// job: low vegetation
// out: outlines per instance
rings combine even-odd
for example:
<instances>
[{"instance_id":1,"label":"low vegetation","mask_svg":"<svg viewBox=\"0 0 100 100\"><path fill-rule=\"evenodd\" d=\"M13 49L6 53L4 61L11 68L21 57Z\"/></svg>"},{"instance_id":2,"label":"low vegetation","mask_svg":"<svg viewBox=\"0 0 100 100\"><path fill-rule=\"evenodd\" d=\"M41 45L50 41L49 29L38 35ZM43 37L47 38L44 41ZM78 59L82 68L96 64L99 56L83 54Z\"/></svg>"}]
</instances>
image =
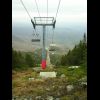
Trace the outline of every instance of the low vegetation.
<instances>
[{"instance_id":1,"label":"low vegetation","mask_svg":"<svg viewBox=\"0 0 100 100\"><path fill-rule=\"evenodd\" d=\"M56 55L53 55L57 57L53 57L52 55L51 60L52 64L56 66L52 68L49 68L49 67L41 71L53 71L57 72L57 77L55 78L45 78L47 79L42 78L39 76L39 72L34 71L33 68L36 67L40 67L41 59L41 50L37 51L33 52L35 53L28 52L24 52L16 51L13 49L12 50L12 96L14 97L18 96L19 97L31 97L32 99L33 100L42 100L42 99L35 99L37 98L47 98L47 96L53 96L54 98L58 98L61 100L87 100L87 85L81 83L87 82L87 78L86 80L87 74L87 50L86 39L85 34L83 40L81 40L79 44L77 44L74 48L64 55L60 56ZM75 88L72 91L68 92L67 86L69 85L71 85ZM70 68L74 65L74 66L78 66L78 68ZM23 100L22 98L21 100ZM44 100L46 99L43 99Z\"/></svg>"},{"instance_id":2,"label":"low vegetation","mask_svg":"<svg viewBox=\"0 0 100 100\"><path fill-rule=\"evenodd\" d=\"M55 78L51 78L43 79L39 77L39 73L34 71L30 68L26 70L22 71L11 71L13 72L12 75L12 90L13 96L20 96L18 97L25 96L32 96L33 100L38 96L44 96L44 99L47 95L51 95L55 97L59 97L62 100L67 100L67 99L64 98L69 98L68 100L72 100L71 98L76 98L74 97L82 98L80 97L85 96L85 98L86 98L86 87L85 89L80 86L78 80L79 80L84 77L86 76L86 71L83 71L83 68L79 67L81 68L74 69L70 69L67 67L58 67L60 68L55 68L50 71L56 71L57 73L57 77ZM66 86L70 84L72 85L76 88L73 89L75 90L70 93L67 92ZM66 77L61 77L62 74L66 75L64 76ZM31 80L28 79L31 78L35 78ZM83 99L81 100L87 100L85 99ZM47 70L49 70L48 68ZM76 100L78 100L77 98Z\"/></svg>"}]
</instances>

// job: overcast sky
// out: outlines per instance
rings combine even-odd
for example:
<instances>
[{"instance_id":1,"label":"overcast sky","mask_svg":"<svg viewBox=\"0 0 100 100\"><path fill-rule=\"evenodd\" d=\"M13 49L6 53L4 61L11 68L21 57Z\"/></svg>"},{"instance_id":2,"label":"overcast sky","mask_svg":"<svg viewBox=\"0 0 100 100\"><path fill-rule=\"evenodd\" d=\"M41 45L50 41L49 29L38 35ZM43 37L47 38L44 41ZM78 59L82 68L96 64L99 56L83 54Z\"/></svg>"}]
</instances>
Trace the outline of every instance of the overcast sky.
<instances>
[{"instance_id":1,"label":"overcast sky","mask_svg":"<svg viewBox=\"0 0 100 100\"><path fill-rule=\"evenodd\" d=\"M76 44L75 40L76 41L78 42L82 37L85 31L86 34L87 32L87 0L61 0L61 1L58 14L56 21L56 25L54 38L54 42L59 45L61 45L64 47L70 48L70 46L74 46ZM20 1L21 0L12 0L12 32L14 38L13 39L14 47L21 49L22 48L27 49L27 48L31 48L30 50L32 50L30 40L31 40L33 32L33 27L29 17L23 6ZM32 18L35 17L39 17L36 5L35 0L27 0L23 0L24 4L29 12ZM60 0L48 0L48 16L51 17L55 17L56 15L58 5L59 1ZM36 0L38 4L38 6L41 18L42 17L46 17L47 15L47 0ZM51 43L52 31L51 27L50 26L48 30L46 33L46 37L47 37L46 41L47 45ZM39 33L42 33L42 28L39 27L35 28L37 29L36 31L41 35L43 35ZM26 42L24 41L23 44L22 43L22 41L20 42L19 40L28 40ZM16 38L17 37L17 41L16 40L15 42ZM26 48L24 48L25 46ZM18 38L21 38L19 39Z\"/></svg>"},{"instance_id":2,"label":"overcast sky","mask_svg":"<svg viewBox=\"0 0 100 100\"><path fill-rule=\"evenodd\" d=\"M57 21L56 25L58 26L69 25L73 24L71 25L83 25L85 28L87 24L87 0L61 0L59 11L57 18ZM21 0L12 0L12 23L13 25L18 24L16 25L24 24L28 24L26 25L30 24L30 20L29 17L26 12L20 1ZM31 16L32 17L39 17L36 6L35 1L35 0L23 0L23 1ZM56 13L59 0L48 0L48 16L53 17L55 17ZM40 14L40 16L47 16L47 0L36 0L37 1Z\"/></svg>"}]
</instances>

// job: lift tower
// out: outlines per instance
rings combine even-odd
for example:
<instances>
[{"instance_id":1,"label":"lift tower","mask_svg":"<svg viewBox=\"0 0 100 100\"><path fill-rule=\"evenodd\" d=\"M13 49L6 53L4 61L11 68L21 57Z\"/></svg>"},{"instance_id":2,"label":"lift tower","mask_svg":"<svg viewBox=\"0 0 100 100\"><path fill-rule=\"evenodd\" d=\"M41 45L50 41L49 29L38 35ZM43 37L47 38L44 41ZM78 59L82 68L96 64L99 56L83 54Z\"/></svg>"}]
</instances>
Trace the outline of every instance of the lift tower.
<instances>
[{"instance_id":1,"label":"lift tower","mask_svg":"<svg viewBox=\"0 0 100 100\"><path fill-rule=\"evenodd\" d=\"M41 65L42 69L45 69L46 67L46 51L45 44L46 40L45 42L46 38L45 40L46 30L46 26L53 26L51 27L55 28L56 19L55 21L54 17L34 17L34 21L32 18L31 20L34 30L36 27L37 26L42 26L43 28L43 41L42 45L43 43L42 50L42 60Z\"/></svg>"}]
</instances>

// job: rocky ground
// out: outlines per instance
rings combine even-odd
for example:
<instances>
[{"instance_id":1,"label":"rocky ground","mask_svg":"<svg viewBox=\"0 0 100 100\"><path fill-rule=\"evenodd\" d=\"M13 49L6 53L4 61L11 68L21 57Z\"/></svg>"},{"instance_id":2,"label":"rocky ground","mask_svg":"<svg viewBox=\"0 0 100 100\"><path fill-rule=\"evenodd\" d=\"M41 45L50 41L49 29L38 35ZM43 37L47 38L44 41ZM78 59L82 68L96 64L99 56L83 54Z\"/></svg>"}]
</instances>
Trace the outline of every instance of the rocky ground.
<instances>
[{"instance_id":1,"label":"rocky ground","mask_svg":"<svg viewBox=\"0 0 100 100\"><path fill-rule=\"evenodd\" d=\"M80 72L77 71L78 75L76 75L73 71L73 74L71 78L69 73L68 75L68 71L66 75L64 71L64 68L62 72L63 73L59 73L61 69L54 70L58 72L58 74L56 78L43 78L39 77L39 72L36 72L31 69L30 69L26 71L11 71L13 72L12 75L12 100L87 100L87 80L85 75L84 74L86 73L82 73L79 69ZM70 71L72 74L73 69L72 71ZM76 76L74 78L73 75ZM79 77L75 78L77 76ZM80 73L82 74L79 74Z\"/></svg>"}]
</instances>

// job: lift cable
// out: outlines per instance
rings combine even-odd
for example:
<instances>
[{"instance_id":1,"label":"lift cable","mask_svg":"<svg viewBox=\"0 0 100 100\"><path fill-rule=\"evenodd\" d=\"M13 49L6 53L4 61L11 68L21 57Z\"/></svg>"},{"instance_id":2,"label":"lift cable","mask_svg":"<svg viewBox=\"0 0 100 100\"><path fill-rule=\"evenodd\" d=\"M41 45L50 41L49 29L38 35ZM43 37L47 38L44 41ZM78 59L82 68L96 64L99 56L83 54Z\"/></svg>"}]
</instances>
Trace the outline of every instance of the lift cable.
<instances>
[{"instance_id":1,"label":"lift cable","mask_svg":"<svg viewBox=\"0 0 100 100\"><path fill-rule=\"evenodd\" d=\"M35 0L36 5L37 9L40 19L41 23L42 22L40 14L38 7L37 1Z\"/></svg>"},{"instance_id":2,"label":"lift cable","mask_svg":"<svg viewBox=\"0 0 100 100\"><path fill-rule=\"evenodd\" d=\"M22 0L20 0L27 13L30 19L32 19L29 13Z\"/></svg>"},{"instance_id":3,"label":"lift cable","mask_svg":"<svg viewBox=\"0 0 100 100\"><path fill-rule=\"evenodd\" d=\"M33 22L32 18L24 4L22 0L20 0L20 1L27 13L31 21L32 22Z\"/></svg>"},{"instance_id":4,"label":"lift cable","mask_svg":"<svg viewBox=\"0 0 100 100\"><path fill-rule=\"evenodd\" d=\"M47 18L48 16L48 0L47 1ZM48 18L46 21L47 24L48 20Z\"/></svg>"},{"instance_id":5,"label":"lift cable","mask_svg":"<svg viewBox=\"0 0 100 100\"><path fill-rule=\"evenodd\" d=\"M59 5L60 7L61 0L59 0L59 1L56 14L55 18L55 22L56 20L59 9ZM53 41L54 39L54 30L53 28L52 40L52 44L55 42Z\"/></svg>"},{"instance_id":6,"label":"lift cable","mask_svg":"<svg viewBox=\"0 0 100 100\"><path fill-rule=\"evenodd\" d=\"M56 20L59 8L61 0L59 0L58 6L56 14L55 19Z\"/></svg>"},{"instance_id":7,"label":"lift cable","mask_svg":"<svg viewBox=\"0 0 100 100\"><path fill-rule=\"evenodd\" d=\"M29 13L22 0L20 0L21 2L21 3L25 9L31 21L32 21L31 15ZM37 34L36 29L34 29L35 33L36 34Z\"/></svg>"},{"instance_id":8,"label":"lift cable","mask_svg":"<svg viewBox=\"0 0 100 100\"><path fill-rule=\"evenodd\" d=\"M20 0L28 15L31 20L32 20L32 19L29 13L22 0ZM56 14L55 19L56 20L59 9L60 4L61 0L59 0L59 1ZM40 14L38 7L37 1L35 0L36 5L37 9L41 22L42 22ZM48 16L48 0L47 1L47 18ZM53 44L54 31L53 29L52 42ZM35 29L35 33L38 33L36 31ZM48 23L48 20L47 21Z\"/></svg>"}]
</instances>

